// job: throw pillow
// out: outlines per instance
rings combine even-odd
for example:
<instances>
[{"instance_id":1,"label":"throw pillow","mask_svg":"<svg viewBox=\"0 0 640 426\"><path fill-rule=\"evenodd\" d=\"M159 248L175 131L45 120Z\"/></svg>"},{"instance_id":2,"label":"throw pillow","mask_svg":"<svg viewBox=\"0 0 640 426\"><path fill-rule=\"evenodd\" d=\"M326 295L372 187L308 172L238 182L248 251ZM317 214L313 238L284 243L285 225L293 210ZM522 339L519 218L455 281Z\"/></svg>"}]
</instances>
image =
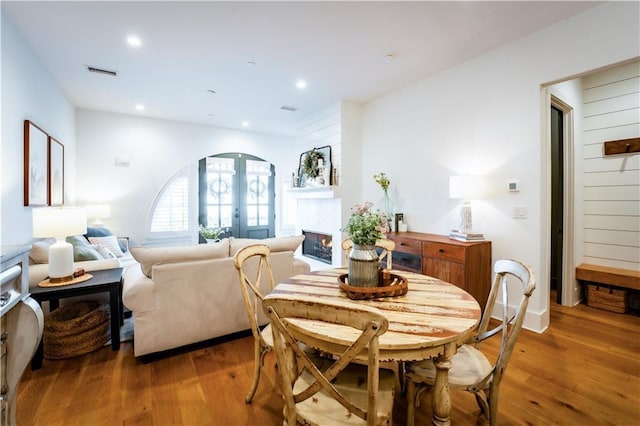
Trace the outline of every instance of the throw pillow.
<instances>
[{"instance_id":1,"label":"throw pillow","mask_svg":"<svg viewBox=\"0 0 640 426\"><path fill-rule=\"evenodd\" d=\"M47 264L49 261L49 247L56 242L56 238L48 238L41 240L35 241L32 243L32 247L31 251L29 255L31 259L34 264Z\"/></svg>"},{"instance_id":2,"label":"throw pillow","mask_svg":"<svg viewBox=\"0 0 640 426\"><path fill-rule=\"evenodd\" d=\"M232 256L240 249L249 245L258 243L267 245L272 252L292 251L295 252L305 238L304 234L299 236L269 238L265 239L250 239L229 237L230 243L230 252Z\"/></svg>"},{"instance_id":3,"label":"throw pillow","mask_svg":"<svg viewBox=\"0 0 640 426\"><path fill-rule=\"evenodd\" d=\"M110 250L105 246L102 244L92 244L92 247L97 251L106 259L111 259L116 258L116 255Z\"/></svg>"},{"instance_id":4,"label":"throw pillow","mask_svg":"<svg viewBox=\"0 0 640 426\"><path fill-rule=\"evenodd\" d=\"M93 244L101 244L108 248L112 253L116 255L116 257L122 257L124 254L121 249L118 243L117 238L114 234L109 236L95 237L88 237L89 241Z\"/></svg>"},{"instance_id":5,"label":"throw pillow","mask_svg":"<svg viewBox=\"0 0 640 426\"><path fill-rule=\"evenodd\" d=\"M66 238L67 242L73 245L74 259L75 262L93 260L99 260L104 258L96 249L92 247L85 237L81 235L76 236L70 236Z\"/></svg>"},{"instance_id":6,"label":"throw pillow","mask_svg":"<svg viewBox=\"0 0 640 426\"><path fill-rule=\"evenodd\" d=\"M219 242L210 244L202 244L193 246L177 247L132 247L130 250L132 255L140 264L143 272L147 277L151 277L151 271L153 266L157 264L167 264L187 261L212 259L229 257L229 243L227 239L224 239Z\"/></svg>"},{"instance_id":7,"label":"throw pillow","mask_svg":"<svg viewBox=\"0 0 640 426\"><path fill-rule=\"evenodd\" d=\"M87 233L83 235L88 239L91 237L104 237L114 235L108 228L100 227L87 227ZM127 247L126 243L118 241L118 245L120 246L120 251L124 253L127 251Z\"/></svg>"}]
</instances>

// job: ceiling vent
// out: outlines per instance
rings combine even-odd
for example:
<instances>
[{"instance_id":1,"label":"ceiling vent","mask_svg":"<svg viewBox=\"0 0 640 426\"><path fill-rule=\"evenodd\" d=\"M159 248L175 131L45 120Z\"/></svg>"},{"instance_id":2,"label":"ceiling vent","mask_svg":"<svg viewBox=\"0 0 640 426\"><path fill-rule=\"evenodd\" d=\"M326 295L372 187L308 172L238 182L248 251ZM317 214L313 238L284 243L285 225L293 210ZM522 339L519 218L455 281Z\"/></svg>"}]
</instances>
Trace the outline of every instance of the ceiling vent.
<instances>
[{"instance_id":1,"label":"ceiling vent","mask_svg":"<svg viewBox=\"0 0 640 426\"><path fill-rule=\"evenodd\" d=\"M300 108L292 106L283 105L280 109L287 111L294 112L300 109Z\"/></svg>"},{"instance_id":2,"label":"ceiling vent","mask_svg":"<svg viewBox=\"0 0 640 426\"><path fill-rule=\"evenodd\" d=\"M117 71L108 70L95 67L91 66L86 66L88 71L90 72L117 77L118 73Z\"/></svg>"}]
</instances>

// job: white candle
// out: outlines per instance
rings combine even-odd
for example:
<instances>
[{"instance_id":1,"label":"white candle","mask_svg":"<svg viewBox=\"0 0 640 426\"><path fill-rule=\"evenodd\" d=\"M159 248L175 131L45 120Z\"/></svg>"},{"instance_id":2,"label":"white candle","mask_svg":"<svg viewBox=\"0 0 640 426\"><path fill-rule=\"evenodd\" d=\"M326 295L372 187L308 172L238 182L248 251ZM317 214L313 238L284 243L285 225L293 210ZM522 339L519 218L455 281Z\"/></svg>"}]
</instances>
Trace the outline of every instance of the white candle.
<instances>
[{"instance_id":1,"label":"white candle","mask_svg":"<svg viewBox=\"0 0 640 426\"><path fill-rule=\"evenodd\" d=\"M318 167L321 168L323 167L323 160L324 159L320 158L318 160Z\"/></svg>"}]
</instances>

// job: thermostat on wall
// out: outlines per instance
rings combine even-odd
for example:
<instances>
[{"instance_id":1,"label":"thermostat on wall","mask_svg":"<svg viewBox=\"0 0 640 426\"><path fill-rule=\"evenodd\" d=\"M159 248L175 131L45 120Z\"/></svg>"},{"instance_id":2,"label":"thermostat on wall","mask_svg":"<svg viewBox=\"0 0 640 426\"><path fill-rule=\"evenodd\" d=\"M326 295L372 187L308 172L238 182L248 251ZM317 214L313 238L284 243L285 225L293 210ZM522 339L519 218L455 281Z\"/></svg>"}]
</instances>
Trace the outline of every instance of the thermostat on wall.
<instances>
[{"instance_id":1,"label":"thermostat on wall","mask_svg":"<svg viewBox=\"0 0 640 426\"><path fill-rule=\"evenodd\" d=\"M511 181L509 182L508 183L508 191L511 192L519 192L519 182L517 181Z\"/></svg>"}]
</instances>

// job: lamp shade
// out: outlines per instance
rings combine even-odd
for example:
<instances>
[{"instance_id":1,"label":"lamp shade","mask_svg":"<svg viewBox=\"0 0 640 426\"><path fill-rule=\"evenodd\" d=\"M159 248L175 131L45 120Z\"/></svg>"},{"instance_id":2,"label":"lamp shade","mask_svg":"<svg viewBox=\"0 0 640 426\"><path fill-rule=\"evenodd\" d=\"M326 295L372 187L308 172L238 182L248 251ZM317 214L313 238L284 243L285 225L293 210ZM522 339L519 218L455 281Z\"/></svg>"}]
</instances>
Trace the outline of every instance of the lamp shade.
<instances>
[{"instance_id":1,"label":"lamp shade","mask_svg":"<svg viewBox=\"0 0 640 426\"><path fill-rule=\"evenodd\" d=\"M83 234L87 232L86 219L86 209L78 207L50 207L48 208L41 208L33 209L32 213L33 223L33 235L40 238L51 237L62 238L67 236Z\"/></svg>"},{"instance_id":2,"label":"lamp shade","mask_svg":"<svg viewBox=\"0 0 640 426\"><path fill-rule=\"evenodd\" d=\"M111 208L109 204L99 204L95 205L86 205L87 218L92 219L105 219L111 217Z\"/></svg>"},{"instance_id":3,"label":"lamp shade","mask_svg":"<svg viewBox=\"0 0 640 426\"><path fill-rule=\"evenodd\" d=\"M449 195L451 199L457 199L466 200L482 198L484 194L484 187L482 177L478 176L465 175L461 176L451 176L449 182Z\"/></svg>"}]
</instances>

